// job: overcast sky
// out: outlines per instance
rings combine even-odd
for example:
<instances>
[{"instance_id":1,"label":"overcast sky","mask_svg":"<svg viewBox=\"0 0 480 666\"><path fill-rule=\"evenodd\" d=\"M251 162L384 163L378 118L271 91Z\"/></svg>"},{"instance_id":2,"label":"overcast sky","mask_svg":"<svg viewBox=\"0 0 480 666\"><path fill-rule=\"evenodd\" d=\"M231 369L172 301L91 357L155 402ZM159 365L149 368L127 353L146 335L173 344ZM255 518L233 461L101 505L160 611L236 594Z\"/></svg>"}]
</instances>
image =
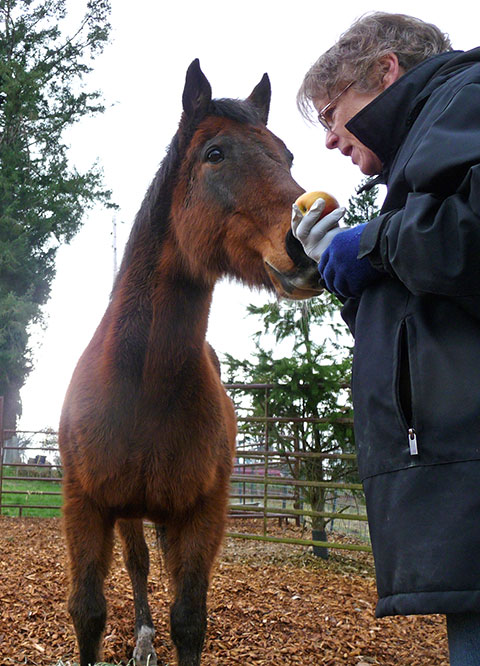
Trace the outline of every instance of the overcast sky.
<instances>
[{"instance_id":1,"label":"overcast sky","mask_svg":"<svg viewBox=\"0 0 480 666\"><path fill-rule=\"evenodd\" d=\"M306 70L359 15L376 10L407 13L434 23L450 35L454 48L466 50L479 45L480 8L469 0L458 0L454 3L406 1L377 3L344 1L336 4L316 1L244 0L240 4L221 1L112 0L112 43L95 63L95 70L87 82L88 87L102 90L108 108L103 116L82 121L68 136L72 159L80 169L87 169L96 159L104 170L105 180L121 210L116 214L119 262L134 216L178 126L186 68L197 56L212 87L214 97L247 97L266 71L273 85L269 128L283 139L295 156L293 176L306 190L319 189L331 192L345 205L363 176L347 159L324 149L324 131L305 122L296 109L295 96ZM63 398L74 367L106 308L113 276L112 213L96 208L87 217L83 229L72 243L58 252L57 273L47 310L47 330L34 334L35 368L22 391L23 415L19 425L26 429L57 427ZM220 354L248 355L253 347L250 335L259 328L257 322L245 316L245 305L273 298L265 293L256 293L228 281L216 287L207 337ZM84 2L71 0L72 11L77 12Z\"/></svg>"}]
</instances>

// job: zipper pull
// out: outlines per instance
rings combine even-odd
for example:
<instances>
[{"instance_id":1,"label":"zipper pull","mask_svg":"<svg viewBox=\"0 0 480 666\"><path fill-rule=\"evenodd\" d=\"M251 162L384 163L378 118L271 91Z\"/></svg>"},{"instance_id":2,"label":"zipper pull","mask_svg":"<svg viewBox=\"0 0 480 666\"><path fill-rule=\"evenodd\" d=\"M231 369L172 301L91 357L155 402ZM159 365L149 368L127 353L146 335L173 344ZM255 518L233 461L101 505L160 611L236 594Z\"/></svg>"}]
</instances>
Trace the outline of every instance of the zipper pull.
<instances>
[{"instance_id":1,"label":"zipper pull","mask_svg":"<svg viewBox=\"0 0 480 666\"><path fill-rule=\"evenodd\" d=\"M409 428L408 431L409 445L410 453L413 457L413 455L418 455L418 451L417 440L416 432L414 428Z\"/></svg>"}]
</instances>

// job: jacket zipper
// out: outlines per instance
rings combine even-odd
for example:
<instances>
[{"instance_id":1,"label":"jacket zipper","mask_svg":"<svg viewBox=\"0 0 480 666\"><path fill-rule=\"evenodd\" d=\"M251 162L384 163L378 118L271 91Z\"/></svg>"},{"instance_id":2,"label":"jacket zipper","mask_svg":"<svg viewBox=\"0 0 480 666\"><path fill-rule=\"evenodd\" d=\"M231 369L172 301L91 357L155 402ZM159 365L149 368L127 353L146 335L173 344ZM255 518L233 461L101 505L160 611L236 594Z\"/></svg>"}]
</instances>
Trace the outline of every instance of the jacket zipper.
<instances>
[{"instance_id":1,"label":"jacket zipper","mask_svg":"<svg viewBox=\"0 0 480 666\"><path fill-rule=\"evenodd\" d=\"M407 432L409 451L411 456L419 456L417 434L413 422L413 401L412 378L410 362L410 357L408 345L408 333L407 322L405 319L401 326L399 340L399 403L401 415Z\"/></svg>"},{"instance_id":2,"label":"jacket zipper","mask_svg":"<svg viewBox=\"0 0 480 666\"><path fill-rule=\"evenodd\" d=\"M410 453L413 456L418 455L418 452L417 437L415 429L413 427L409 427L411 428L408 428L408 437Z\"/></svg>"}]
</instances>

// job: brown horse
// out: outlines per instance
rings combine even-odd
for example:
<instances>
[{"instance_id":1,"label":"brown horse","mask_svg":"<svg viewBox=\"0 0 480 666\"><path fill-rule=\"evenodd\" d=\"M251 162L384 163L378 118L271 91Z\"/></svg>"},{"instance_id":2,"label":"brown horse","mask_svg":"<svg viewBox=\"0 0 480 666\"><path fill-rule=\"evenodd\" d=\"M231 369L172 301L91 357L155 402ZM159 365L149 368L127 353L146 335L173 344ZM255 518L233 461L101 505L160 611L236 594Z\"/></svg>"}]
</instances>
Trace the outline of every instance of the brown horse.
<instances>
[{"instance_id":1,"label":"brown horse","mask_svg":"<svg viewBox=\"0 0 480 666\"><path fill-rule=\"evenodd\" d=\"M124 557L134 590L136 647L133 654L138 665L157 663L152 642L154 631L147 599L148 551L144 538L142 520L145 516L159 526L166 567L173 581L175 598L171 610L171 633L180 666L198 666L206 632L206 598L210 572L224 531L236 430L234 411L222 385L215 353L205 341L212 291L218 278L227 275L291 298L306 298L318 293L318 271L289 234L291 204L303 190L290 176L292 154L266 127L271 88L266 74L247 100L212 100L210 86L196 59L188 68L183 96L183 112L178 130L136 218L106 313L75 370L63 407L60 431L60 446L64 469L64 525L68 547L71 576L69 607L78 640L81 666L96 663L107 611L102 587L109 568L115 524L122 540Z\"/></svg>"}]
</instances>

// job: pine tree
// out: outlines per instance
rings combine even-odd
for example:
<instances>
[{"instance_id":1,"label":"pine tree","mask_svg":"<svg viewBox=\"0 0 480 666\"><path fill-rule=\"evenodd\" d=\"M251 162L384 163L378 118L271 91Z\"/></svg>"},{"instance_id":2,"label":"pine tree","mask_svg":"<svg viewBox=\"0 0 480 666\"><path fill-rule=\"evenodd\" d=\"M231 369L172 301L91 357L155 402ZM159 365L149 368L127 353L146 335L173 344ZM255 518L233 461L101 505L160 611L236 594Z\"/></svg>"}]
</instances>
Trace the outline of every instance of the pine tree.
<instances>
[{"instance_id":1,"label":"pine tree","mask_svg":"<svg viewBox=\"0 0 480 666\"><path fill-rule=\"evenodd\" d=\"M379 198L379 190L378 186L368 187L364 189L370 179L365 179L361 184L358 193L350 197L345 215L342 219L342 223L348 226L352 226L366 222L372 219L378 215L379 209L378 196Z\"/></svg>"},{"instance_id":2,"label":"pine tree","mask_svg":"<svg viewBox=\"0 0 480 666\"><path fill-rule=\"evenodd\" d=\"M236 359L228 354L225 360L229 382L260 383L272 384L268 397L269 414L276 417L313 418L324 419L325 423L297 422L283 422L269 425L269 439L274 450L329 454L324 458L311 456L296 462L291 459L290 471L298 480L331 481L356 479L353 463L327 456L333 454L354 452L352 413L349 395L350 356L344 346L341 355L339 342L330 339L333 330L342 335L342 327L333 319L333 304L326 298L305 309L286 302L247 307L249 314L260 318L263 327L256 335L256 350L253 361ZM303 491L303 499L315 512L324 512L329 491L322 487L306 487ZM264 410L264 391L245 389L243 400L249 400L252 415L261 416ZM327 519L316 515L312 520L312 530L324 540ZM288 342L290 347L286 354L279 356L276 345ZM250 423L250 439L262 446L263 433L252 434Z\"/></svg>"},{"instance_id":3,"label":"pine tree","mask_svg":"<svg viewBox=\"0 0 480 666\"><path fill-rule=\"evenodd\" d=\"M0 0L0 393L5 399L5 428L14 430L17 416L21 411L19 393L32 364L28 346L28 326L42 321L42 307L48 300L55 271L55 258L58 246L72 239L80 227L86 210L96 202L108 204L111 194L102 187L101 173L96 165L83 174L69 165L67 146L63 137L65 130L85 116L100 113L104 110L99 93L85 91L81 81L91 70L91 60L100 53L107 42L110 29L108 20L110 9L109 0L89 0L85 16L72 35L65 35L60 28L66 17L65 0Z\"/></svg>"}]
</instances>

